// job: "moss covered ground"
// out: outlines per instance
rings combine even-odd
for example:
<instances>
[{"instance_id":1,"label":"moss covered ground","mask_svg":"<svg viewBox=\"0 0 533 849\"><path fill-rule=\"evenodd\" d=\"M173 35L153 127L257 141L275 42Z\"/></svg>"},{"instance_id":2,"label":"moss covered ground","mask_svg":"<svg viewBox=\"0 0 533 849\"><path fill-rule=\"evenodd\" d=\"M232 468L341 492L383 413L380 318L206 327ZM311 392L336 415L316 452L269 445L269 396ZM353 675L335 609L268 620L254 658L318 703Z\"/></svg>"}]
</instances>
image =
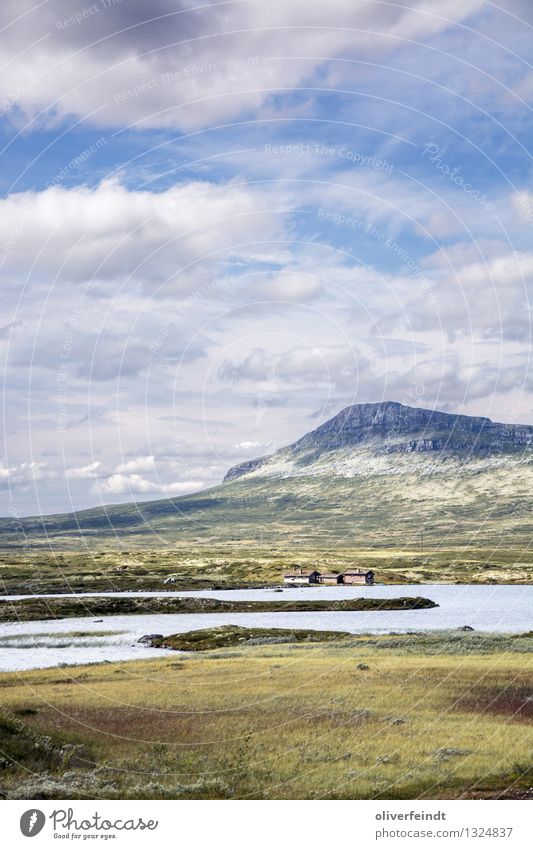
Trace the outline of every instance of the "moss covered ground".
<instances>
[{"instance_id":1,"label":"moss covered ground","mask_svg":"<svg viewBox=\"0 0 533 849\"><path fill-rule=\"evenodd\" d=\"M5 798L329 798L531 798L533 782L533 640L531 635L514 636L446 632L442 633L353 637L317 643L248 644L165 656L161 659L1 674L1 754L0 791Z\"/></svg>"}]
</instances>

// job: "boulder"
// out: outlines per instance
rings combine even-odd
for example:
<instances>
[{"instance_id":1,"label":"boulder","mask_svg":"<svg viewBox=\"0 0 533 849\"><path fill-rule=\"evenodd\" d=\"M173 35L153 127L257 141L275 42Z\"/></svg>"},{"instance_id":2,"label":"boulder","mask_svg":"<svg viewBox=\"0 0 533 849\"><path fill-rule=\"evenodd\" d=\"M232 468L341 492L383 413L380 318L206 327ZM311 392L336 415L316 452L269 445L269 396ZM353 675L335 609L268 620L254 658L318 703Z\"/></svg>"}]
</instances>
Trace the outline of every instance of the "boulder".
<instances>
[{"instance_id":1,"label":"boulder","mask_svg":"<svg viewBox=\"0 0 533 849\"><path fill-rule=\"evenodd\" d=\"M163 634L148 634L143 636L136 642L143 644L152 644L153 641L163 639Z\"/></svg>"}]
</instances>

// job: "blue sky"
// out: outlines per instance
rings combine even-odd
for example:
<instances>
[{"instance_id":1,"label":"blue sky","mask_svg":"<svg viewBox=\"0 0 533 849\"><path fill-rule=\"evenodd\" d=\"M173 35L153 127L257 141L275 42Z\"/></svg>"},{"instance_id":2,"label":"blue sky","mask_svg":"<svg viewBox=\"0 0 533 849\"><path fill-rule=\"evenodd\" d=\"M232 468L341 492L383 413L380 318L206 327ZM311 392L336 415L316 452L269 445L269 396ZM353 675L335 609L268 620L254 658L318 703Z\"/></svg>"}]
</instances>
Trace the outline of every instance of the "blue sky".
<instances>
[{"instance_id":1,"label":"blue sky","mask_svg":"<svg viewBox=\"0 0 533 849\"><path fill-rule=\"evenodd\" d=\"M533 191L531 159L532 9L528 2L485 3L480 0L399 3L370 0L333 0L328 4L249 0L206 4L104 0L75 4L51 0L37 6L6 1L0 12L5 64L0 83L1 198L0 203L0 271L4 296L0 334L4 380L4 441L0 469L0 509L4 515L61 511L105 503L183 494L216 483L232 463L276 450L350 403L385 400L533 423L530 292L533 273Z\"/></svg>"}]
</instances>

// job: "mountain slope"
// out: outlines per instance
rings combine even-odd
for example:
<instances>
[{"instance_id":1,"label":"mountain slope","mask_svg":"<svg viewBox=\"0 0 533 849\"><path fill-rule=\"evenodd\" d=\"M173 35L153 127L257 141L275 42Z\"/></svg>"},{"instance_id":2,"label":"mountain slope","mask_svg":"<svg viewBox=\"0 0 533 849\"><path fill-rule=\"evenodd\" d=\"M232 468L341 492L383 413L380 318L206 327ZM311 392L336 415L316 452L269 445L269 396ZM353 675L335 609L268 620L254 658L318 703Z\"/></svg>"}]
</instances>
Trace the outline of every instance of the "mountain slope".
<instances>
[{"instance_id":1,"label":"mountain slope","mask_svg":"<svg viewBox=\"0 0 533 849\"><path fill-rule=\"evenodd\" d=\"M152 546L185 541L202 545L221 542L270 543L299 546L418 546L422 532L428 544L442 546L467 545L528 547L533 537L533 426L495 424L489 419L445 414L389 402L352 406L272 456L245 463L230 469L221 485L191 496L135 504L117 505L70 514L17 520L0 521L0 543L19 547L26 544L72 546L77 540L94 545L116 541Z\"/></svg>"},{"instance_id":2,"label":"mountain slope","mask_svg":"<svg viewBox=\"0 0 533 849\"><path fill-rule=\"evenodd\" d=\"M346 474L350 466L349 459L353 459L352 468L355 473L366 467L363 458L412 453L431 452L437 456L439 461L451 458L477 458L493 456L499 453L516 454L533 444L533 426L498 424L487 418L450 414L405 406L395 401L376 404L364 404L347 407L334 417L292 444L270 456L246 462L230 469L223 480L230 481L252 472L279 475L283 467L287 474L291 468L296 475L303 470L312 474L329 467L339 473L339 460ZM385 465L391 469L397 458Z\"/></svg>"}]
</instances>

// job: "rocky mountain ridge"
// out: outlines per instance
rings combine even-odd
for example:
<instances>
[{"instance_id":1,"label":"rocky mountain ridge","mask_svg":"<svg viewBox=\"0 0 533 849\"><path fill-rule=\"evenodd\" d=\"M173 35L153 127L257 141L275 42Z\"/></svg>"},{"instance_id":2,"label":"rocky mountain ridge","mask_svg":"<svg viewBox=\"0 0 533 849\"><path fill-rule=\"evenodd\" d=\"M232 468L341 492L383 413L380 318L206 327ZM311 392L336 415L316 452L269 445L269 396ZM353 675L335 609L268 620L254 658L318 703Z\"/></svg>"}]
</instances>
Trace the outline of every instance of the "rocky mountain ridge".
<instances>
[{"instance_id":1,"label":"rocky mountain ridge","mask_svg":"<svg viewBox=\"0 0 533 849\"><path fill-rule=\"evenodd\" d=\"M268 456L246 461L231 468L224 478L225 483L255 472L272 473L277 465L291 463L296 468L309 467L319 461L322 469L327 463L327 454L331 455L332 472L335 466L333 455L341 452L344 460L348 450L365 457L402 453L437 452L441 459L464 457L474 458L496 456L502 453L517 453L533 445L533 426L498 423L486 417L474 417L406 406L395 401L349 406L327 421L288 446Z\"/></svg>"}]
</instances>

